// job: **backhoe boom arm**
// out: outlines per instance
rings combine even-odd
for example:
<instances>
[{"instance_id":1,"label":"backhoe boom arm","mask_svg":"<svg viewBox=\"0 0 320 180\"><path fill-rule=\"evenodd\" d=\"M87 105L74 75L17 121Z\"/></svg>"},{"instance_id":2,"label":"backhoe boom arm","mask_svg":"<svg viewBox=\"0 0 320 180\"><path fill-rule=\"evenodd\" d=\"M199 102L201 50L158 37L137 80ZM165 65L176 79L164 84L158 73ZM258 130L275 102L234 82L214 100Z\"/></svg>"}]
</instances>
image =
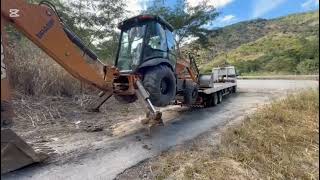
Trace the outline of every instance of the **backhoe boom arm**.
<instances>
[{"instance_id":1,"label":"backhoe boom arm","mask_svg":"<svg viewBox=\"0 0 320 180\"><path fill-rule=\"evenodd\" d=\"M50 5L44 3L40 5L30 4L23 0L1 0L1 173L6 173L33 163L41 161L48 156L37 152L10 129L5 126L11 124L13 113L13 109L11 103L11 92L9 86L9 76L8 67L12 58L9 58L6 26L10 24L35 44L73 76L81 81L94 86L111 96L113 93L113 80L118 71L116 68L104 65L91 50L87 48L81 40L74 33L64 26L63 22L58 16L54 9Z\"/></svg>"},{"instance_id":2,"label":"backhoe boom arm","mask_svg":"<svg viewBox=\"0 0 320 180\"><path fill-rule=\"evenodd\" d=\"M98 59L89 61L85 58L89 57L94 58L91 51L83 46L80 46L84 44L79 44L79 38L75 36L70 30L63 26L63 24L55 12L47 6L43 5L30 4L22 0L1 0L1 21L5 21L1 25L1 39L5 32L5 27L8 23L12 25L51 57L72 75L76 78L82 81L92 85L104 91L112 90L112 81L113 77L106 77L104 80L103 69L116 71L113 67L104 66ZM98 72L96 68L93 67L97 65L101 72ZM88 57L84 56L86 53Z\"/></svg>"}]
</instances>

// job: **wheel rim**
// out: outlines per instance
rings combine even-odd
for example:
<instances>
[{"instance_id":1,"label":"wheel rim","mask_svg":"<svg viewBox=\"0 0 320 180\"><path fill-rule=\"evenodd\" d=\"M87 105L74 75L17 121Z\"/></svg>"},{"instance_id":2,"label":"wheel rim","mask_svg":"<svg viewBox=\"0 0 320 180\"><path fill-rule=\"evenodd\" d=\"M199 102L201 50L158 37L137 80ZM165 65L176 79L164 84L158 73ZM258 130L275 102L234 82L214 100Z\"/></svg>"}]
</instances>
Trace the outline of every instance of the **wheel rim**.
<instances>
[{"instance_id":1,"label":"wheel rim","mask_svg":"<svg viewBox=\"0 0 320 180\"><path fill-rule=\"evenodd\" d=\"M169 80L167 78L163 78L165 79L162 79L160 85L160 89L162 94L167 94L169 90Z\"/></svg>"}]
</instances>

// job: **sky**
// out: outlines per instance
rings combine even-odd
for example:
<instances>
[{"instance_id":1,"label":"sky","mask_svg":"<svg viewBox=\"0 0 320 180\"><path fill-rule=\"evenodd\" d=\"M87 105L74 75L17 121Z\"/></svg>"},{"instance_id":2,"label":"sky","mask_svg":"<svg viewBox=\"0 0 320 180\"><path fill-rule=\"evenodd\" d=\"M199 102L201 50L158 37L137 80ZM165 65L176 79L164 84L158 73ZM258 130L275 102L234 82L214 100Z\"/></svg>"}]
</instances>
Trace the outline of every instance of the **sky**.
<instances>
[{"instance_id":1,"label":"sky","mask_svg":"<svg viewBox=\"0 0 320 180\"><path fill-rule=\"evenodd\" d=\"M221 15L213 22L212 27L222 27L233 24L238 22L243 21L259 18L264 18L269 19L287 15L290 14L310 11L319 9L319 0L207 0L209 4L214 6ZM128 9L133 15L139 14L139 11L147 8L148 6L153 0L128 0ZM177 0L162 0L166 6L174 6ZM187 0L190 6L195 6L203 0Z\"/></svg>"}]
</instances>

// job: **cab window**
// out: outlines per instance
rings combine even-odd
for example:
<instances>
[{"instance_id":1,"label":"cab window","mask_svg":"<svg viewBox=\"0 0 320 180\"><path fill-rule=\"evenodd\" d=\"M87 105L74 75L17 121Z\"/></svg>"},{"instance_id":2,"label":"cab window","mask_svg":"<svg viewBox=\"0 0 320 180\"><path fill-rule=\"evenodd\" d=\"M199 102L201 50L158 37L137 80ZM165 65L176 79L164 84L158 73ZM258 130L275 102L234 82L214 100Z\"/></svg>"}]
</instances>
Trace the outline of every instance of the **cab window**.
<instances>
[{"instance_id":1,"label":"cab window","mask_svg":"<svg viewBox=\"0 0 320 180\"><path fill-rule=\"evenodd\" d=\"M171 31L167 30L166 29L166 33L168 48L169 52L168 57L169 55L169 60L174 61L172 62L176 62L176 49L174 35Z\"/></svg>"},{"instance_id":2,"label":"cab window","mask_svg":"<svg viewBox=\"0 0 320 180\"><path fill-rule=\"evenodd\" d=\"M166 30L167 39L168 47L169 51L175 52L175 41L173 33L168 30Z\"/></svg>"},{"instance_id":3,"label":"cab window","mask_svg":"<svg viewBox=\"0 0 320 180\"><path fill-rule=\"evenodd\" d=\"M167 46L166 33L164 29L161 24L153 22L150 22L148 25L146 39L146 44L144 52L144 58L145 60L150 58L161 57L165 57L167 52Z\"/></svg>"},{"instance_id":4,"label":"cab window","mask_svg":"<svg viewBox=\"0 0 320 180\"><path fill-rule=\"evenodd\" d=\"M166 36L165 31L159 23L150 23L150 30L148 34L149 36L148 46L149 46L153 49L161 50L163 51L167 51L167 49Z\"/></svg>"}]
</instances>

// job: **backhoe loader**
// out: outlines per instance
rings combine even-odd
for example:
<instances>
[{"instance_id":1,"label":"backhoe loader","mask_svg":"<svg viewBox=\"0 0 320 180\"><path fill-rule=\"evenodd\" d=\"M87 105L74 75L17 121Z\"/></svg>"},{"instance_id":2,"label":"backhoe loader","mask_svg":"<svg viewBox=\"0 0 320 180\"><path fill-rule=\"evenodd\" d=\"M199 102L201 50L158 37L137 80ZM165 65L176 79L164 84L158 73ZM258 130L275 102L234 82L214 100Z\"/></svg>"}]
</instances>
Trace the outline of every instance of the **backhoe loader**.
<instances>
[{"instance_id":1,"label":"backhoe loader","mask_svg":"<svg viewBox=\"0 0 320 180\"><path fill-rule=\"evenodd\" d=\"M103 64L93 51L86 47L79 37L69 29L60 17L54 6L49 1L43 1L38 4L30 4L23 0L1 0L1 173L9 172L36 162L40 162L46 158L45 154L37 152L15 133L10 128L14 114L11 102L11 94L8 77L13 72L9 72L11 59L9 59L7 47L8 36L5 30L6 26L11 25L35 44L65 69L69 73L76 78L101 90L98 100L91 104L90 110L98 111L100 106L109 98L113 96L118 100L125 103L132 103L139 99L146 111L146 120L142 122L149 125L162 124L161 113L155 106L160 107L177 102L177 97L182 96L182 103L191 104L195 102L197 98L199 73L193 61L177 60L173 27L161 17L152 15L141 15L133 17L122 22L118 26L121 31L117 55L114 65Z\"/></svg>"}]
</instances>

